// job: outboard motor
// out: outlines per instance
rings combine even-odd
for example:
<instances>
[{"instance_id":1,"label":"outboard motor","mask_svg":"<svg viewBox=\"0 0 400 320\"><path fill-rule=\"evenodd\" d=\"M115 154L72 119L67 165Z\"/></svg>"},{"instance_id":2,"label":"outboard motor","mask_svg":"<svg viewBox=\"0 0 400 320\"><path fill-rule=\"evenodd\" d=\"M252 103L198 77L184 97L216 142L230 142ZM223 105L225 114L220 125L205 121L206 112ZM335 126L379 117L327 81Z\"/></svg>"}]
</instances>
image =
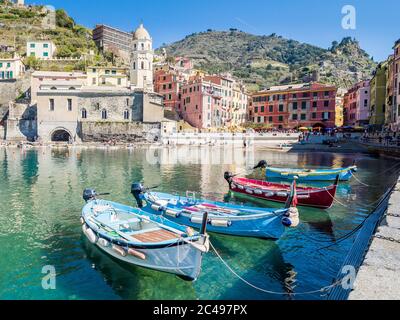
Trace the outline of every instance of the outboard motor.
<instances>
[{"instance_id":1,"label":"outboard motor","mask_svg":"<svg viewBox=\"0 0 400 320\"><path fill-rule=\"evenodd\" d=\"M131 192L135 199L139 208L143 208L143 200L141 196L141 194L143 194L145 190L142 184L140 183L133 183L131 187Z\"/></svg>"},{"instance_id":2,"label":"outboard motor","mask_svg":"<svg viewBox=\"0 0 400 320\"><path fill-rule=\"evenodd\" d=\"M264 160L262 160L253 168L254 170L259 169L264 169L268 167L268 163Z\"/></svg>"},{"instance_id":3,"label":"outboard motor","mask_svg":"<svg viewBox=\"0 0 400 320\"><path fill-rule=\"evenodd\" d=\"M85 189L83 192L83 198L85 201L86 202L90 201L95 199L97 195L96 191L93 189Z\"/></svg>"},{"instance_id":4,"label":"outboard motor","mask_svg":"<svg viewBox=\"0 0 400 320\"><path fill-rule=\"evenodd\" d=\"M232 184L234 175L230 172L225 172L224 174L224 178L228 183L230 187L231 185Z\"/></svg>"}]
</instances>

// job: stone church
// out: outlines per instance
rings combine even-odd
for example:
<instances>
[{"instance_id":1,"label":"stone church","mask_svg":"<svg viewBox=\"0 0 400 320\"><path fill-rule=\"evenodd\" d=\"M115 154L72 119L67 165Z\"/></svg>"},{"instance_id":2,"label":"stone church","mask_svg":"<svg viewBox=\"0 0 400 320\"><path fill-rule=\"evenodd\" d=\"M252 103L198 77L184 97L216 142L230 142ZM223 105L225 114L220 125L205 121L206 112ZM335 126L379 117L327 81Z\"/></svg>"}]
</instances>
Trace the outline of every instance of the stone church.
<instances>
[{"instance_id":1,"label":"stone church","mask_svg":"<svg viewBox=\"0 0 400 320\"><path fill-rule=\"evenodd\" d=\"M73 143L92 141L108 141L112 139L127 142L133 142L144 138L148 131L161 130L161 123L164 119L164 110L162 96L153 91L153 56L152 39L142 23L133 35L131 54L130 70L124 74L116 67L101 67L102 81L96 81L94 75L98 73L99 67L88 67L87 73L79 72L47 72L37 71L33 73L31 80L31 104L37 107L37 141L45 143L63 141ZM130 78L125 81L114 81L118 78Z\"/></svg>"}]
</instances>

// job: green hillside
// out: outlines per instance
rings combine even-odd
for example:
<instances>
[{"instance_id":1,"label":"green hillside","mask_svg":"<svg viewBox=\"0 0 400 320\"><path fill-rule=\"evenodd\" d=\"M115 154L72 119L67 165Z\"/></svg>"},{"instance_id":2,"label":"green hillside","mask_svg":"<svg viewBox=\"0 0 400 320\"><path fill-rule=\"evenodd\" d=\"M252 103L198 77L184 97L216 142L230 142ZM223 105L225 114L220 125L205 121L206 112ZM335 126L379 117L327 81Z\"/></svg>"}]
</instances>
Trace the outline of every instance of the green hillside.
<instances>
[{"instance_id":1,"label":"green hillside","mask_svg":"<svg viewBox=\"0 0 400 320\"><path fill-rule=\"evenodd\" d=\"M343 39L340 43L334 42L331 48L326 49L292 40L286 39L275 34L267 36L259 36L232 29L228 31L215 31L211 30L190 35L180 41L165 46L168 54L174 56L185 56L193 59L196 66L211 73L224 72L228 71L243 79L252 90L273 85L317 79L321 82L335 84L340 87L347 88L357 81L369 77L377 64L362 50L356 40L349 38Z\"/></svg>"}]
</instances>

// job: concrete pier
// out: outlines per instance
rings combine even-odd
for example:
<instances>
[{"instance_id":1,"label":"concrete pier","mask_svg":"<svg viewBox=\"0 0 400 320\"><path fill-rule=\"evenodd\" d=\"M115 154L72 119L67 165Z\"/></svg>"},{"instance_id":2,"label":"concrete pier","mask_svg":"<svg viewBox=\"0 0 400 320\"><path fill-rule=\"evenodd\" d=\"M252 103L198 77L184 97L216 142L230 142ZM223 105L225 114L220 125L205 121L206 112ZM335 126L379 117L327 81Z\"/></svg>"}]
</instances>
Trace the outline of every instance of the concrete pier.
<instances>
[{"instance_id":1,"label":"concrete pier","mask_svg":"<svg viewBox=\"0 0 400 320\"><path fill-rule=\"evenodd\" d=\"M391 196L387 213L376 233L369 250L356 278L354 285L354 289L349 296L349 300L400 300L400 218L393 215L400 215L400 178L397 185Z\"/></svg>"}]
</instances>

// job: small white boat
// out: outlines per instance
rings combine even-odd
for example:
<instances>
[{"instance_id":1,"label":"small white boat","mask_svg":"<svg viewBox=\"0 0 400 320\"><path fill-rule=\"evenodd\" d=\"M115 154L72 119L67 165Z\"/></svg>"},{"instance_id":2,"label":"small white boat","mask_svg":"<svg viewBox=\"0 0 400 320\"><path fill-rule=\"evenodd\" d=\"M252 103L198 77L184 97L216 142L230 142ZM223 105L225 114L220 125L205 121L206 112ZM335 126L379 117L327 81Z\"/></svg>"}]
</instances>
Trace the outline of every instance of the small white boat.
<instances>
[{"instance_id":1,"label":"small white boat","mask_svg":"<svg viewBox=\"0 0 400 320\"><path fill-rule=\"evenodd\" d=\"M186 280L195 281L200 274L203 254L209 252L209 238L206 233L207 215L203 216L204 222L202 230L198 232L170 221L162 217L151 214L135 208L112 202L98 199L95 191L91 189L85 189L83 197L87 204L83 207L81 220L83 232L91 243L95 245L108 254L119 260L135 265L164 272L175 274Z\"/></svg>"}]
</instances>

